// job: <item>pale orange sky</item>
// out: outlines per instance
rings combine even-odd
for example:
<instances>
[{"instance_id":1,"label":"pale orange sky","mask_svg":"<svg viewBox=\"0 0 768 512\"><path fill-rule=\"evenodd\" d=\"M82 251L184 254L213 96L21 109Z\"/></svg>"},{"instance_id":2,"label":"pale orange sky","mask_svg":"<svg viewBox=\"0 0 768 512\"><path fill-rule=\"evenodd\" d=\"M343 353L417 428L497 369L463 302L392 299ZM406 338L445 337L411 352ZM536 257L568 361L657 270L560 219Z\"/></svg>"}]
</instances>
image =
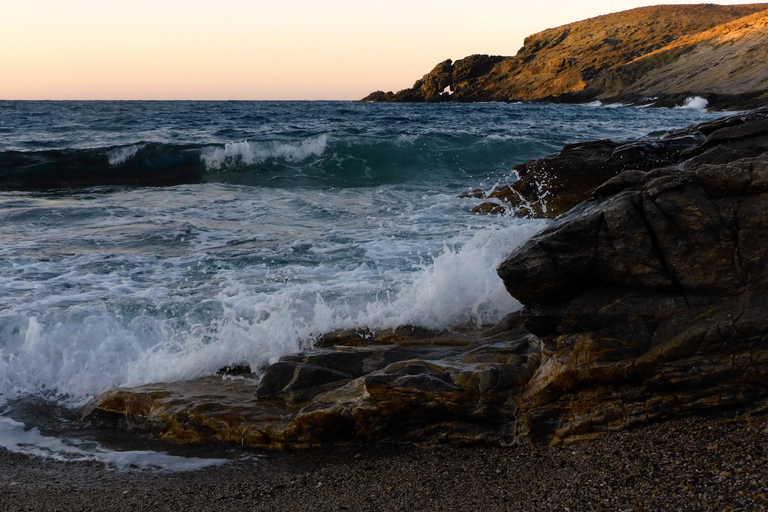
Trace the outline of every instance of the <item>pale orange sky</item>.
<instances>
[{"instance_id":1,"label":"pale orange sky","mask_svg":"<svg viewBox=\"0 0 768 512\"><path fill-rule=\"evenodd\" d=\"M514 55L526 35L576 20L653 3L627 0L510 1L402 0L289 0L273 1L253 0L1 0L0 5L0 99L241 99L245 100L292 99L358 99L375 90L397 90L408 87L442 59L458 59L474 53ZM747 3L725 1L720 4Z\"/></svg>"}]
</instances>

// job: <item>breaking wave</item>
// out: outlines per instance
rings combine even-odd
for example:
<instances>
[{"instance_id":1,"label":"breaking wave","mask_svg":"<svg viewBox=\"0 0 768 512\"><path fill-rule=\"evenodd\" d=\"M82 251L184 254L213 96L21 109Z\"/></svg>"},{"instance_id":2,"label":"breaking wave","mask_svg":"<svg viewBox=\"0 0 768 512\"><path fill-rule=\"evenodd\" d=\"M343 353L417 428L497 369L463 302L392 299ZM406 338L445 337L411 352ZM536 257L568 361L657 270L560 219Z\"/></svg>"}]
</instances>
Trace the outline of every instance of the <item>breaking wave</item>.
<instances>
[{"instance_id":1,"label":"breaking wave","mask_svg":"<svg viewBox=\"0 0 768 512\"><path fill-rule=\"evenodd\" d=\"M708 105L708 100L698 96L693 97L688 97L681 106L675 108L681 109L696 110L705 111Z\"/></svg>"},{"instance_id":2,"label":"breaking wave","mask_svg":"<svg viewBox=\"0 0 768 512\"><path fill-rule=\"evenodd\" d=\"M315 138L306 139L297 144L274 142L257 142L245 141L225 144L225 147L206 148L202 150L201 157L207 168L212 170L226 168L234 168L263 163L270 159L281 159L287 162L301 162L309 157L322 155L327 148L327 135L322 135Z\"/></svg>"},{"instance_id":3,"label":"breaking wave","mask_svg":"<svg viewBox=\"0 0 768 512\"><path fill-rule=\"evenodd\" d=\"M108 186L134 187L165 186L211 182L270 187L353 187L403 183L412 179L459 178L470 172L506 171L508 154L516 155L516 159L529 159L540 155L542 147L523 137L502 137L434 135L430 136L395 134L386 137L364 136L337 138L322 134L297 140L248 140L218 144L174 144L147 142L99 148L76 148L29 151L12 150L0 152L0 190L42 190Z\"/></svg>"}]
</instances>

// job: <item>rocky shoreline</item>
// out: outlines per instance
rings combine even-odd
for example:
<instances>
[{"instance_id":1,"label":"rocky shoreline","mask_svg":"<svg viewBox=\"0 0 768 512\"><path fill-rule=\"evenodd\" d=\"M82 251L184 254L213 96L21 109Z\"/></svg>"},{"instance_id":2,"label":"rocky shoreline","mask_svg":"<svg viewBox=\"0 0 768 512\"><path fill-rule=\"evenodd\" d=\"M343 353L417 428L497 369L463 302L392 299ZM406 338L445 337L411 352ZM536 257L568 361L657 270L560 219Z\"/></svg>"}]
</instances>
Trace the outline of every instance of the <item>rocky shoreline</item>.
<instances>
[{"instance_id":1,"label":"rocky shoreline","mask_svg":"<svg viewBox=\"0 0 768 512\"><path fill-rule=\"evenodd\" d=\"M527 215L553 215L567 209L549 227L515 250L498 268L508 291L525 306L490 330L437 333L409 327L385 332L356 331L333 333L318 341L313 349L289 356L266 368L258 383L248 368L223 369L224 375L196 381L111 391L93 400L83 412L89 422L177 443L225 443L276 450L376 442L457 443L505 445L569 444L671 418L735 408L762 421L768 411L768 279L768 108L701 124L654 141L625 144L602 142L569 146L556 155L520 166L521 180L511 187L525 201L504 203Z\"/></svg>"}]
</instances>

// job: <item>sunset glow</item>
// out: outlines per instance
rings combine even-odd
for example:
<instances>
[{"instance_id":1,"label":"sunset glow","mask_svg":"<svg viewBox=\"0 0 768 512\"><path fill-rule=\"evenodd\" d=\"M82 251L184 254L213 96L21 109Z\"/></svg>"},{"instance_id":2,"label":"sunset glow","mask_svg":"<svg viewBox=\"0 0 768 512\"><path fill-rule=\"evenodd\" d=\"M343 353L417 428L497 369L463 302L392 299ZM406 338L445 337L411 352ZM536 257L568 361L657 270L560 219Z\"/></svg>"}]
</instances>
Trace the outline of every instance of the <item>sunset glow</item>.
<instances>
[{"instance_id":1,"label":"sunset glow","mask_svg":"<svg viewBox=\"0 0 768 512\"><path fill-rule=\"evenodd\" d=\"M409 86L442 59L458 59L473 53L515 55L526 35L554 26L601 14L650 4L642 1L554 1L537 3L494 0L469 3L452 0L422 0L417 3L401 0L359 2L348 0L313 2L305 0L264 1L224 0L218 2L169 0L102 1L90 0L4 0L0 7L0 99L357 99L376 89L398 90Z\"/></svg>"}]
</instances>

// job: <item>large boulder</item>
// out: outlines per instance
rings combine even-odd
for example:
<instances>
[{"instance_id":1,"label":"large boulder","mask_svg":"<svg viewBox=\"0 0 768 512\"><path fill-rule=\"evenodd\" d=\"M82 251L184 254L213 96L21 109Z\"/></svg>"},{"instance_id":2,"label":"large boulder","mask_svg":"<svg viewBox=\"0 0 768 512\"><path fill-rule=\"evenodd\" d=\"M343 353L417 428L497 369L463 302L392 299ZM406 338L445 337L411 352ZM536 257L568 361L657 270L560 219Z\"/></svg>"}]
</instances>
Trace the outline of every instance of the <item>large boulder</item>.
<instances>
[{"instance_id":1,"label":"large boulder","mask_svg":"<svg viewBox=\"0 0 768 512\"><path fill-rule=\"evenodd\" d=\"M251 447L273 449L302 448L324 444L381 440L435 442L514 442L517 404L524 385L539 366L540 342L519 327L519 315L513 315L486 333L472 332L435 333L394 331L378 333L364 338L346 333L329 335L321 348L286 357L266 369L259 382L243 378L208 378L191 382L156 384L129 390L114 390L98 396L82 410L85 418L101 427L126 429L162 440L181 443L228 442Z\"/></svg>"},{"instance_id":2,"label":"large boulder","mask_svg":"<svg viewBox=\"0 0 768 512\"><path fill-rule=\"evenodd\" d=\"M524 303L525 327L541 339L543 363L529 383L520 404L520 435L556 443L696 410L740 406L768 396L768 153L758 157L739 158L725 165L691 164L686 171L666 167L645 174L641 179L624 180L625 190L614 183L610 197L583 203L512 253L497 269L511 294Z\"/></svg>"}]
</instances>

